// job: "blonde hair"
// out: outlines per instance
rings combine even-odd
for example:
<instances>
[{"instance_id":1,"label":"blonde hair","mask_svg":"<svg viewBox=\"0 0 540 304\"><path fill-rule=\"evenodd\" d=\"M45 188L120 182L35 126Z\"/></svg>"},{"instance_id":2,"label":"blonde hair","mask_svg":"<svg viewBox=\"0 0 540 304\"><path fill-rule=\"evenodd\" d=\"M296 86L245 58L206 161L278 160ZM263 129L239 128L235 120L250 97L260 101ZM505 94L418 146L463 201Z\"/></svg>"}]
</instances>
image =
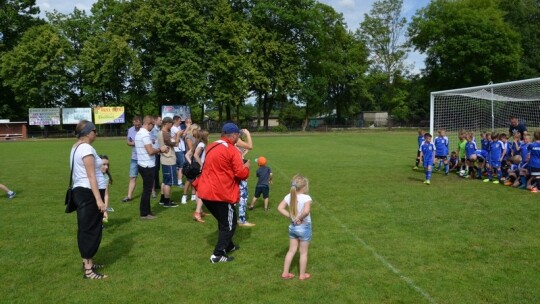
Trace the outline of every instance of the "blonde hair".
<instances>
[{"instance_id":1,"label":"blonde hair","mask_svg":"<svg viewBox=\"0 0 540 304\"><path fill-rule=\"evenodd\" d=\"M307 193L309 189L309 180L305 177L301 175L298 174L293 177L291 183L290 193L290 197L289 212L292 219L294 219L298 216L297 203L297 193L299 190L303 190L303 193Z\"/></svg>"},{"instance_id":2,"label":"blonde hair","mask_svg":"<svg viewBox=\"0 0 540 304\"><path fill-rule=\"evenodd\" d=\"M191 141L192 145L190 150L187 142L188 140L189 139L185 138L186 150L186 152L191 151L193 152L195 150L196 146L196 139L197 135L194 133L198 133L201 129L201 127L197 124L191 124L186 130L186 134L193 136L193 140Z\"/></svg>"}]
</instances>

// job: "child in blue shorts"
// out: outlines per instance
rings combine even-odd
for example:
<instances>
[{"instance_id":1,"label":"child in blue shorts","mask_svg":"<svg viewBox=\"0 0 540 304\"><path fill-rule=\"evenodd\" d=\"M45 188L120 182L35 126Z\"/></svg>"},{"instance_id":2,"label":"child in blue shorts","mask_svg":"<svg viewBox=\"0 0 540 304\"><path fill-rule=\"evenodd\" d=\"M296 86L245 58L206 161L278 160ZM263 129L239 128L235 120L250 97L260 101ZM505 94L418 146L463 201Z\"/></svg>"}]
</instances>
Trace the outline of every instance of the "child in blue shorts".
<instances>
[{"instance_id":1,"label":"child in blue shorts","mask_svg":"<svg viewBox=\"0 0 540 304\"><path fill-rule=\"evenodd\" d=\"M271 169L267 166L267 161L265 157L261 156L257 160L259 167L256 173L257 178L258 176L258 181L256 186L255 193L250 206L248 209L253 210L256 202L258 198L262 195L264 200L264 210L268 212L269 191L269 187L272 182L272 173Z\"/></svg>"}]
</instances>

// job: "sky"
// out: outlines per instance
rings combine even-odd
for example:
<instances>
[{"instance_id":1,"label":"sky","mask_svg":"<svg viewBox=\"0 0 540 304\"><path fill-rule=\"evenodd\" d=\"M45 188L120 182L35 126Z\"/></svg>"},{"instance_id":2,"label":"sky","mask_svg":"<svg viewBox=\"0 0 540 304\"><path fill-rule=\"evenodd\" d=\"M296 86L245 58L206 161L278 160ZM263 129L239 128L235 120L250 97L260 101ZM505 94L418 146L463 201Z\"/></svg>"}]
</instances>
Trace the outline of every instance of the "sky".
<instances>
[{"instance_id":1,"label":"sky","mask_svg":"<svg viewBox=\"0 0 540 304\"><path fill-rule=\"evenodd\" d=\"M338 12L342 13L349 29L353 30L357 29L365 14L369 13L375 0L317 0L320 2L328 5L332 7ZM72 12L75 7L89 12L92 5L97 0L37 0L36 3L40 8L41 12L41 16L45 17L45 12L56 10L61 13L67 14ZM419 9L426 6L431 0L403 0L403 15L410 21L411 16ZM418 73L420 69L424 67L423 61L425 56L414 52L408 54L407 64L414 66L413 73Z\"/></svg>"}]
</instances>

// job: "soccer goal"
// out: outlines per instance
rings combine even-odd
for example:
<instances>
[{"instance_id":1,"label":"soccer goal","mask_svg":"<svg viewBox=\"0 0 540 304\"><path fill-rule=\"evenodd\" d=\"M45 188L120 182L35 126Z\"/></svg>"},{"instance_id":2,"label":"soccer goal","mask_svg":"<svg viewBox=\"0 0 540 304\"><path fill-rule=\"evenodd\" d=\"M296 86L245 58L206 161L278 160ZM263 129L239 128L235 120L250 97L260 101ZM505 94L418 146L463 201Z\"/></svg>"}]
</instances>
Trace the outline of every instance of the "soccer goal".
<instances>
[{"instance_id":1,"label":"soccer goal","mask_svg":"<svg viewBox=\"0 0 540 304\"><path fill-rule=\"evenodd\" d=\"M540 78L478 86L444 91L432 92L430 102L430 132L435 136L438 129L444 128L451 142L451 151L457 143L457 135L460 130L473 131L479 145L480 132L485 131L491 132L495 131L508 133L509 124L509 117L514 116L525 125L530 133L540 129Z\"/></svg>"}]
</instances>

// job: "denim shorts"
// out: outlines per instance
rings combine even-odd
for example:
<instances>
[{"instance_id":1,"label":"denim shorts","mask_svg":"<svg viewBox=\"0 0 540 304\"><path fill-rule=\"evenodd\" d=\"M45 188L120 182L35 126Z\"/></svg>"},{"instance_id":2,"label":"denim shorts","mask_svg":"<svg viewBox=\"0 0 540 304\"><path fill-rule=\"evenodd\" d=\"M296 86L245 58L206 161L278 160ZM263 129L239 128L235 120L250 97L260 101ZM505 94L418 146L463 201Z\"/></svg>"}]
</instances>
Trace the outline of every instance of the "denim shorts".
<instances>
[{"instance_id":1,"label":"denim shorts","mask_svg":"<svg viewBox=\"0 0 540 304\"><path fill-rule=\"evenodd\" d=\"M185 157L184 152L180 151L181 152L175 152L176 158L176 168L179 170L181 170L183 167L185 161Z\"/></svg>"},{"instance_id":2,"label":"denim shorts","mask_svg":"<svg viewBox=\"0 0 540 304\"><path fill-rule=\"evenodd\" d=\"M161 165L162 169L163 184L167 185L168 186L176 185L177 183L177 178L176 165Z\"/></svg>"},{"instance_id":3,"label":"denim shorts","mask_svg":"<svg viewBox=\"0 0 540 304\"><path fill-rule=\"evenodd\" d=\"M134 160L132 158L130 164L129 177L133 178L138 176L138 167L137 160Z\"/></svg>"},{"instance_id":4,"label":"denim shorts","mask_svg":"<svg viewBox=\"0 0 540 304\"><path fill-rule=\"evenodd\" d=\"M289 238L292 239L298 239L301 241L311 241L312 236L312 232L311 223L308 223L297 225L291 223L289 226Z\"/></svg>"}]
</instances>

